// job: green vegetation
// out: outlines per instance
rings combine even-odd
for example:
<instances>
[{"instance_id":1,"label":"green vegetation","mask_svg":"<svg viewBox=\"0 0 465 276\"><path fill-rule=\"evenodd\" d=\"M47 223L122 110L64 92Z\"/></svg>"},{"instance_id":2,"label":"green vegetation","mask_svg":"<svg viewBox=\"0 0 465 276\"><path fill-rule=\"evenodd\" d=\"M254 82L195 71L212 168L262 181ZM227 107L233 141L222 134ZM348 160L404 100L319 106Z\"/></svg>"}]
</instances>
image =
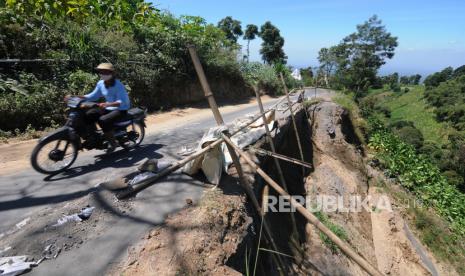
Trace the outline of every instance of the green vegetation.
<instances>
[{"instance_id":1,"label":"green vegetation","mask_svg":"<svg viewBox=\"0 0 465 276\"><path fill-rule=\"evenodd\" d=\"M351 34L344 38L338 45L329 48L324 48L320 50L318 59L320 63L320 69L327 85L331 84L331 87L338 89L344 89L355 92L355 96L358 98L363 96L373 84L377 82L377 71L385 63L385 59L391 59L394 55L394 51L397 46L397 38L392 36L385 28L375 14L362 24L357 26L357 32Z\"/></svg>"},{"instance_id":2,"label":"green vegetation","mask_svg":"<svg viewBox=\"0 0 465 276\"><path fill-rule=\"evenodd\" d=\"M254 40L259 34L258 28L257 26L253 24L250 24L246 26L246 28L245 33L243 38L246 40L247 40L247 51L246 60L249 61L250 53L250 44L251 40Z\"/></svg>"},{"instance_id":3,"label":"green vegetation","mask_svg":"<svg viewBox=\"0 0 465 276\"><path fill-rule=\"evenodd\" d=\"M348 238L346 231L340 226L330 221L328 216L325 213L321 212L314 212L313 214L327 227L337 236L341 239L347 242ZM319 234L321 239L326 246L330 249L332 253L338 253L340 250L338 246L327 236L319 230Z\"/></svg>"},{"instance_id":4,"label":"green vegetation","mask_svg":"<svg viewBox=\"0 0 465 276\"><path fill-rule=\"evenodd\" d=\"M304 68L300 69L301 77L302 75L302 81L304 86L309 86L313 85L314 81L313 80L314 75L311 67L307 67L309 68Z\"/></svg>"},{"instance_id":5,"label":"green vegetation","mask_svg":"<svg viewBox=\"0 0 465 276\"><path fill-rule=\"evenodd\" d=\"M236 43L238 39L243 33L242 29L241 22L232 18L231 16L228 16L219 21L217 27L225 33L227 39L231 41L232 43Z\"/></svg>"},{"instance_id":6,"label":"green vegetation","mask_svg":"<svg viewBox=\"0 0 465 276\"><path fill-rule=\"evenodd\" d=\"M398 40L388 33L377 18L373 17L363 24L357 27L357 32L348 36L338 45L320 50L319 55L320 67L317 73L319 78L323 79L326 86L343 91L333 100L349 110L352 123L357 131L365 140L384 172L389 176L397 179L400 186L388 187L401 191L395 193L396 197L419 200L424 206L408 208L408 212L420 234L420 238L443 260L450 262L461 272L465 260L463 238L465 232L465 65L455 69L449 68L429 76L425 80L425 86L419 85L422 75L399 76L398 72L385 76L378 76L377 71L386 59L392 58Z\"/></svg>"},{"instance_id":7,"label":"green vegetation","mask_svg":"<svg viewBox=\"0 0 465 276\"><path fill-rule=\"evenodd\" d=\"M2 72L0 76L0 136L16 135L28 129L44 129L50 126L63 123L65 110L62 101L65 94L87 94L97 81L94 69L100 62L112 62L117 69L118 76L127 87L133 104L145 106L152 110L172 106L180 98L187 100L186 90L198 81L185 46L195 44L209 79L215 82L227 82L246 92L249 86L258 87L265 90L272 89L272 93L280 93L282 88L276 76L271 76L275 61L283 61L283 38L279 36L279 30L268 22L263 25L260 35L264 41L264 58L271 66L241 65L237 58L241 47L235 42L242 35L241 22L227 16L215 26L196 16L175 17L168 12L158 10L150 3L139 0L133 1L125 0L111 1L107 0L51 1L12 0L0 2L0 59L25 59L33 61L14 63L2 63ZM250 29L248 39L254 39L249 35L258 33ZM278 42L275 48L268 44ZM261 68L248 71L248 67Z\"/></svg>"},{"instance_id":8,"label":"green vegetation","mask_svg":"<svg viewBox=\"0 0 465 276\"><path fill-rule=\"evenodd\" d=\"M424 137L425 142L433 142L442 145L447 143L447 138L451 130L447 125L437 122L434 115L434 109L430 107L424 99L425 91L424 86L415 86L410 88L409 92L400 94L389 92L385 93L389 96L383 99L377 98L378 103L385 107L387 107L390 113L389 123L394 123L400 121L407 121L414 122L415 128L419 129Z\"/></svg>"},{"instance_id":9,"label":"green vegetation","mask_svg":"<svg viewBox=\"0 0 465 276\"><path fill-rule=\"evenodd\" d=\"M369 147L377 152L377 157L382 161L382 165L391 176L397 177L402 185L409 190L415 193L428 207L432 207L442 216L451 222L452 229L461 235L465 235L465 194L461 193L456 187L448 183L447 179L442 175L438 167L433 164L426 156L418 154L413 146L404 142L398 137L385 129L381 122L376 122L376 119L372 119L372 123L375 127L370 135L369 143Z\"/></svg>"},{"instance_id":10,"label":"green vegetation","mask_svg":"<svg viewBox=\"0 0 465 276\"><path fill-rule=\"evenodd\" d=\"M409 91L404 93L379 90L372 90L369 95L360 100L360 105L365 117L373 116L381 121L394 133L400 137L402 141L412 145L416 148L417 152L428 156L429 160L438 167L449 183L455 186L463 192L465 189L464 179L465 175L465 169L462 160L463 138L463 134L451 127L449 123L445 122L437 122L434 107L430 106L425 98L426 92L424 86L409 86Z\"/></svg>"},{"instance_id":11,"label":"green vegetation","mask_svg":"<svg viewBox=\"0 0 465 276\"><path fill-rule=\"evenodd\" d=\"M285 65L287 58L283 50L284 42L284 38L280 34L279 29L270 22L268 21L261 26L259 34L263 41L262 43L262 47L260 50L260 52L264 61L269 64L281 63Z\"/></svg>"},{"instance_id":12,"label":"green vegetation","mask_svg":"<svg viewBox=\"0 0 465 276\"><path fill-rule=\"evenodd\" d=\"M249 63L241 63L241 70L243 74L246 81L259 91L266 91L271 94L279 94L281 91L282 84L277 75L274 67L269 65L258 62L251 62Z\"/></svg>"},{"instance_id":13,"label":"green vegetation","mask_svg":"<svg viewBox=\"0 0 465 276\"><path fill-rule=\"evenodd\" d=\"M396 177L404 189L387 188L395 191L395 198L408 198L411 202L418 199L422 202L422 206L410 205L407 211L415 226L420 238L434 253L441 260L450 262L459 271L463 270L461 265L465 259L463 252L464 247L463 240L465 225L465 196L458 188L459 186L450 179L430 155L424 155L420 154L422 150L426 150L430 143L425 143L419 150L406 142L394 134L397 129L414 129L416 133L420 132L422 136L428 137L428 142L436 142L443 147L450 144L446 136L434 136L435 132L440 130L445 134L452 130L446 125L435 121L431 108L422 97L425 88L419 87L409 87L412 89L407 93L388 92L381 90L372 90L367 97L359 99L359 105L354 101L355 95L340 94L334 100L355 114L363 114L368 120L364 122L363 118L359 117L360 123L353 123L355 127L369 139L369 146L381 162L381 167L392 177ZM440 152L447 152L439 146L434 148ZM436 217L435 213L440 214L441 218ZM444 158L451 158L444 153ZM432 208L435 212L431 212Z\"/></svg>"},{"instance_id":14,"label":"green vegetation","mask_svg":"<svg viewBox=\"0 0 465 276\"><path fill-rule=\"evenodd\" d=\"M435 112L438 120L441 121L451 122L454 128L461 131L465 129L465 75L454 78L442 82L435 87L427 87L426 94L426 98L432 106L436 107Z\"/></svg>"},{"instance_id":15,"label":"green vegetation","mask_svg":"<svg viewBox=\"0 0 465 276\"><path fill-rule=\"evenodd\" d=\"M362 145L366 145L366 138L365 134L368 130L367 129L368 126L364 118L362 117L361 112L358 106L354 100L355 94L340 94L333 98L333 101L346 109L349 113L349 118L353 125L355 134Z\"/></svg>"}]
</instances>

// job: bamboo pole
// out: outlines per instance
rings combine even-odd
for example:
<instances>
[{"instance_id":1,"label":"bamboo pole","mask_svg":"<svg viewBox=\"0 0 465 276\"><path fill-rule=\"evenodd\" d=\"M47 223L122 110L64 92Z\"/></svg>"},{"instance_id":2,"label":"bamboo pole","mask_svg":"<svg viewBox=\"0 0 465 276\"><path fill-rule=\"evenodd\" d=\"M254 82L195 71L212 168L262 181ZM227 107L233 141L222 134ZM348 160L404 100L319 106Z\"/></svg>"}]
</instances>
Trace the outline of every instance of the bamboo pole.
<instances>
[{"instance_id":1,"label":"bamboo pole","mask_svg":"<svg viewBox=\"0 0 465 276\"><path fill-rule=\"evenodd\" d=\"M252 189L245 178L240 161L234 149L230 144L226 144L230 155L239 177L239 181L241 185L245 190L250 199L251 199L254 206L262 218L264 228L275 251L278 251L278 248L273 238L272 234L271 229L265 219L263 210L262 210L258 201ZM192 60L206 97L208 101L213 114L218 125L223 125L224 123L222 116L219 110L212 92L210 88L203 69L194 46L190 45L188 49ZM278 259L282 268L285 268L285 264L279 255ZM230 138L228 137L232 136L227 132L222 134L222 136Z\"/></svg>"},{"instance_id":2,"label":"bamboo pole","mask_svg":"<svg viewBox=\"0 0 465 276\"><path fill-rule=\"evenodd\" d=\"M260 96L257 90L255 90L255 93L260 112L261 112L262 118L264 125L266 136L267 141L271 149L272 153L276 154L276 151L274 143L267 123L266 116ZM278 160L274 155L273 157L274 163L277 170L280 181L287 192L289 191L287 186L283 172ZM298 236L297 225L294 214L292 213L291 213L292 233L294 237L298 240L299 234ZM292 105L289 105L291 109L292 109Z\"/></svg>"},{"instance_id":3,"label":"bamboo pole","mask_svg":"<svg viewBox=\"0 0 465 276\"><path fill-rule=\"evenodd\" d=\"M251 147L250 150L257 153L262 154L276 158L289 162L303 166L311 169L312 167L313 166L309 163L301 161L297 159L293 158L283 155L276 153L275 153L262 149Z\"/></svg>"},{"instance_id":4,"label":"bamboo pole","mask_svg":"<svg viewBox=\"0 0 465 276\"><path fill-rule=\"evenodd\" d=\"M328 228L322 223L309 211L292 197L277 183L270 177L256 164L240 149L230 140L227 136L223 135L225 142L235 149L235 150L251 167L258 174L274 189L281 195L289 198L291 206L295 207L307 220L315 226L337 245L343 252L358 264L368 273L375 276L380 276L384 275L362 257L359 255L343 241Z\"/></svg>"},{"instance_id":5,"label":"bamboo pole","mask_svg":"<svg viewBox=\"0 0 465 276\"><path fill-rule=\"evenodd\" d=\"M302 161L305 162L303 151L301 143L300 138L297 127L293 110L290 107L290 113L295 133L299 151L300 155ZM291 102L286 84L282 73L280 71L280 77L283 84L286 98L288 102L289 106L291 106ZM303 175L305 175L305 168L302 168L303 172Z\"/></svg>"},{"instance_id":6,"label":"bamboo pole","mask_svg":"<svg viewBox=\"0 0 465 276\"><path fill-rule=\"evenodd\" d=\"M146 188L154 184L155 181L175 171L192 160L212 149L224 141L223 139L219 139L210 144L206 147L183 159L172 164L168 167L155 175L140 182L139 182L137 186L131 190L125 191L117 195L117 199L122 199L137 193Z\"/></svg>"},{"instance_id":7,"label":"bamboo pole","mask_svg":"<svg viewBox=\"0 0 465 276\"><path fill-rule=\"evenodd\" d=\"M211 144L206 148L204 148L190 155L183 159L171 164L170 166L159 172L154 176L146 179L138 183L136 187L131 190L126 191L119 194L117 196L118 199L122 199L137 193L153 185L155 181L175 171L192 160L199 156L204 154L215 146L224 141L220 138ZM249 126L261 118L261 114L259 114L254 117L246 124L237 130L230 135L233 136ZM267 111L274 109L281 100L273 105L275 106L270 107ZM288 107L286 110L290 108Z\"/></svg>"}]
</instances>

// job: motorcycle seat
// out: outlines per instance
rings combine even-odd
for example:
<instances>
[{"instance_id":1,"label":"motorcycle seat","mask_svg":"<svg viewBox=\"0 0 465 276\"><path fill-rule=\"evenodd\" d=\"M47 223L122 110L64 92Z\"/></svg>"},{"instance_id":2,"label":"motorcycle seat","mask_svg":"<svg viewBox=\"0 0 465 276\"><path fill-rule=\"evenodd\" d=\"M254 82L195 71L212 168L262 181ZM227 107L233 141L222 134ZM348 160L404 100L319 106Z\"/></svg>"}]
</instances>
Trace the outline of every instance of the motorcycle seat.
<instances>
[{"instance_id":1,"label":"motorcycle seat","mask_svg":"<svg viewBox=\"0 0 465 276\"><path fill-rule=\"evenodd\" d=\"M128 110L126 115L119 119L115 122L116 125L120 125L122 123L130 123L130 121L141 116L145 114L145 112L143 109L137 108L132 108Z\"/></svg>"}]
</instances>

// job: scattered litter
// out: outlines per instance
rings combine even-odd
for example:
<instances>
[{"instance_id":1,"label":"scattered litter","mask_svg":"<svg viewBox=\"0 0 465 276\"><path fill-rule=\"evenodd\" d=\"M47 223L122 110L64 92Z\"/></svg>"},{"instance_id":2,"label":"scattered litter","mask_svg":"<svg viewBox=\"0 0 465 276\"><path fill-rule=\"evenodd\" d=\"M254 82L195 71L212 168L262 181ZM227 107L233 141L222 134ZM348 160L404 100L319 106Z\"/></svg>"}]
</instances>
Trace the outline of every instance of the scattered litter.
<instances>
[{"instance_id":1,"label":"scattered litter","mask_svg":"<svg viewBox=\"0 0 465 276\"><path fill-rule=\"evenodd\" d=\"M25 226L31 219L32 218L28 217L24 219L16 224L15 225L15 226L8 230L8 231L0 233L0 239L1 239L6 236L10 235L16 232Z\"/></svg>"},{"instance_id":2,"label":"scattered litter","mask_svg":"<svg viewBox=\"0 0 465 276\"><path fill-rule=\"evenodd\" d=\"M17 229L21 229L23 227L29 222L30 218L31 217L27 217L27 218L23 220L16 224Z\"/></svg>"},{"instance_id":3,"label":"scattered litter","mask_svg":"<svg viewBox=\"0 0 465 276\"><path fill-rule=\"evenodd\" d=\"M185 200L187 205L189 205L189 206L193 204L193 200L189 198L188 198Z\"/></svg>"},{"instance_id":4,"label":"scattered litter","mask_svg":"<svg viewBox=\"0 0 465 276\"><path fill-rule=\"evenodd\" d=\"M78 215L80 219L81 217L81 220L86 220L91 216L93 211L96 208L94 207L86 207L85 209L84 207Z\"/></svg>"},{"instance_id":5,"label":"scattered litter","mask_svg":"<svg viewBox=\"0 0 465 276\"><path fill-rule=\"evenodd\" d=\"M139 171L144 172L155 172L157 171L157 167L158 161L157 159L146 159L138 168Z\"/></svg>"},{"instance_id":6,"label":"scattered litter","mask_svg":"<svg viewBox=\"0 0 465 276\"><path fill-rule=\"evenodd\" d=\"M28 256L13 256L9 257L4 257L0 258L0 275L3 276L12 276L19 275L25 272L30 270L32 267L37 266L37 262L28 262Z\"/></svg>"},{"instance_id":7,"label":"scattered litter","mask_svg":"<svg viewBox=\"0 0 465 276\"><path fill-rule=\"evenodd\" d=\"M195 146L189 145L191 146L182 146L180 151L177 152L178 155L183 156L187 156L195 152L196 150Z\"/></svg>"},{"instance_id":8,"label":"scattered litter","mask_svg":"<svg viewBox=\"0 0 465 276\"><path fill-rule=\"evenodd\" d=\"M96 207L85 207L87 208L83 208L80 213L76 213L71 215L64 216L58 220L56 224L52 225L53 226L60 226L67 223L72 221L79 222L80 222L89 218L95 208Z\"/></svg>"},{"instance_id":9,"label":"scattered litter","mask_svg":"<svg viewBox=\"0 0 465 276\"><path fill-rule=\"evenodd\" d=\"M191 176L201 170L202 170L208 181L213 184L217 185L220 181L223 169L225 172L232 163L232 159L227 148L223 143L210 150L204 154L187 163L183 168L183 172ZM254 127L248 127L243 129L238 133L231 137L232 142L242 149L260 139L266 132L263 124L266 123L271 132L276 126L275 115L275 111L265 113L266 121L258 120ZM227 129L231 133L235 132L243 127L246 123L250 122L250 119L247 120L242 119L236 120L232 123L227 125L223 125L211 128L204 134L198 145L196 150L200 150L220 138L222 133Z\"/></svg>"},{"instance_id":10,"label":"scattered litter","mask_svg":"<svg viewBox=\"0 0 465 276\"><path fill-rule=\"evenodd\" d=\"M171 163L165 161L161 161L159 162L158 163L158 167L157 165L158 171L156 172L161 171L169 167L170 165L171 167Z\"/></svg>"},{"instance_id":11,"label":"scattered litter","mask_svg":"<svg viewBox=\"0 0 465 276\"><path fill-rule=\"evenodd\" d=\"M141 182L146 179L147 179L156 175L155 173L148 171L137 175L131 180L128 183L128 185L135 185Z\"/></svg>"},{"instance_id":12,"label":"scattered litter","mask_svg":"<svg viewBox=\"0 0 465 276\"><path fill-rule=\"evenodd\" d=\"M46 246L42 254L44 259L53 259L57 258L57 257L61 251L61 248L56 246L55 244L50 244Z\"/></svg>"}]
</instances>

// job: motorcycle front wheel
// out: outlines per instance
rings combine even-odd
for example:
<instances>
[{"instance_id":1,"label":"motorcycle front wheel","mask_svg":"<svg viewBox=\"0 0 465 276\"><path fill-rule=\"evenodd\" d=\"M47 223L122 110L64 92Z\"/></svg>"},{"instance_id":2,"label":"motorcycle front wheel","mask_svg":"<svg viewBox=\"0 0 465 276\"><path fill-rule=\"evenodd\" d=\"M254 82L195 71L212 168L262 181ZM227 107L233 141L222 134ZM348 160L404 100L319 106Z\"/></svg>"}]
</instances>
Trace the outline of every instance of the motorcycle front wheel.
<instances>
[{"instance_id":1,"label":"motorcycle front wheel","mask_svg":"<svg viewBox=\"0 0 465 276\"><path fill-rule=\"evenodd\" d=\"M78 150L75 144L68 140L58 139L53 139L55 140L50 140L39 143L33 150L31 157L31 164L34 169L39 172L45 174L56 174L64 171L70 167L74 163L76 159L78 154Z\"/></svg>"}]
</instances>

